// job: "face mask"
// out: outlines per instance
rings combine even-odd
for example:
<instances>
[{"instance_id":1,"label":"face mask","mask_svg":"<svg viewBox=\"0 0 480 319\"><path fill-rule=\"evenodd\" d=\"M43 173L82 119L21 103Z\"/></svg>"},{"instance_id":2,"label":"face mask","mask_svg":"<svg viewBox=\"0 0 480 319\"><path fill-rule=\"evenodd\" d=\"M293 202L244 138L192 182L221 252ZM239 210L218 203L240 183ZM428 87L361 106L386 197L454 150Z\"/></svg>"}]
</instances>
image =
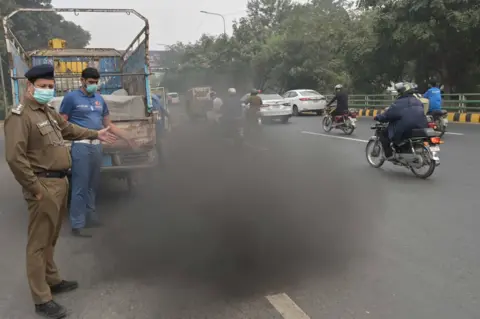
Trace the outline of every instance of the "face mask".
<instances>
[{"instance_id":1,"label":"face mask","mask_svg":"<svg viewBox=\"0 0 480 319\"><path fill-rule=\"evenodd\" d=\"M87 85L85 89L86 89L86 90L89 94L93 94L93 93L97 92L98 88L98 85L96 84L89 84L91 85Z\"/></svg>"},{"instance_id":2,"label":"face mask","mask_svg":"<svg viewBox=\"0 0 480 319\"><path fill-rule=\"evenodd\" d=\"M33 98L40 104L46 104L50 102L54 97L54 89L47 89L35 88L34 95L33 93Z\"/></svg>"}]
</instances>

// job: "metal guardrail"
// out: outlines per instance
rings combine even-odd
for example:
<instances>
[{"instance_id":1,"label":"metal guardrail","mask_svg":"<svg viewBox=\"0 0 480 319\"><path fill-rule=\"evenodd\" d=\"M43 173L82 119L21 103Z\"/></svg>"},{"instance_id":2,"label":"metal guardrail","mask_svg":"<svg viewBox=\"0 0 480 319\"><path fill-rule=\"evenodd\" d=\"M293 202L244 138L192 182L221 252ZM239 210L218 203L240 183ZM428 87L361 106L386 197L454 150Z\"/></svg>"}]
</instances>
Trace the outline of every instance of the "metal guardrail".
<instances>
[{"instance_id":1,"label":"metal guardrail","mask_svg":"<svg viewBox=\"0 0 480 319\"><path fill-rule=\"evenodd\" d=\"M463 93L459 94L443 94L443 104L442 108L450 112L469 113L480 112L480 93ZM392 104L396 97L393 95L361 95L353 94L349 96L349 107L361 109L367 108L368 109L382 109ZM327 100L331 99L333 95L327 95Z\"/></svg>"}]
</instances>

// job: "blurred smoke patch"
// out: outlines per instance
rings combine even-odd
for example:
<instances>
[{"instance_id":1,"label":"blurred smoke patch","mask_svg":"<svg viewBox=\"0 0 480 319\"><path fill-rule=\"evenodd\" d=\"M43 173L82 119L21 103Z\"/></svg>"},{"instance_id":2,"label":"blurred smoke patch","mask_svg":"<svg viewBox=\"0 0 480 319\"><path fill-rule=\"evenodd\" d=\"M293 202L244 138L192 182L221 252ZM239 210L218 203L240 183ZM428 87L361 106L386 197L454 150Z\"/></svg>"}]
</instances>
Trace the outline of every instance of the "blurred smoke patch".
<instances>
[{"instance_id":1,"label":"blurred smoke patch","mask_svg":"<svg viewBox=\"0 0 480 319\"><path fill-rule=\"evenodd\" d=\"M104 205L110 207L108 228L102 231L102 240L95 244L96 257L103 266L102 280L133 280L146 281L163 278L170 283L195 287L205 287L223 296L238 297L267 293L315 276L326 276L342 272L353 257L362 254L371 239L372 226L380 207L381 190L364 180L360 183L359 171L346 171L341 159L335 157L336 151L328 152L333 147L341 147L345 144L318 143L321 152L306 145L272 138L260 142L268 151L249 149L238 151L228 144L211 138L203 124L193 124L182 128L170 136L166 168L151 175L149 181L135 197L127 197L113 190L102 195ZM363 160L363 154L358 154L359 160Z\"/></svg>"}]
</instances>

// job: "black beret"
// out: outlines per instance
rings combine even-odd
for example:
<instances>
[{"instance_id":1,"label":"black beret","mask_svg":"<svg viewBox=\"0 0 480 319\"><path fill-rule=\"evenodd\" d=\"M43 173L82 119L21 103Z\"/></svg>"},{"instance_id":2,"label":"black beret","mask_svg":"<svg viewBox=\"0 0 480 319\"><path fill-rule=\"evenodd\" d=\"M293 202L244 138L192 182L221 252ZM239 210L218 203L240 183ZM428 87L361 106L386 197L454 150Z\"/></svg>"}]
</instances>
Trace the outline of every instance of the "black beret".
<instances>
[{"instance_id":1,"label":"black beret","mask_svg":"<svg viewBox=\"0 0 480 319\"><path fill-rule=\"evenodd\" d=\"M33 82L38 79L54 79L54 68L52 65L48 64L41 64L43 65L38 65L33 67L28 71L25 73L25 77L31 82Z\"/></svg>"}]
</instances>

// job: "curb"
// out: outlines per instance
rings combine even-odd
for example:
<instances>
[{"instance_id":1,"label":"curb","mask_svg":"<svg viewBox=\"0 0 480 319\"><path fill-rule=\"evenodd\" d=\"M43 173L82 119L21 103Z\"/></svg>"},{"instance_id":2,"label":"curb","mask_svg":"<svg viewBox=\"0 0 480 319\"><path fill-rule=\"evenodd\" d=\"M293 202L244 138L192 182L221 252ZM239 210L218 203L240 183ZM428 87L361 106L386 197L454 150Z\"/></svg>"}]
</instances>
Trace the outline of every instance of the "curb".
<instances>
[{"instance_id":1,"label":"curb","mask_svg":"<svg viewBox=\"0 0 480 319\"><path fill-rule=\"evenodd\" d=\"M480 113L469 113L449 112L448 115L448 121L450 122L459 123L463 123L480 124ZM360 117L373 117L381 113L382 111L383 110L373 109L360 109L358 115Z\"/></svg>"}]
</instances>

